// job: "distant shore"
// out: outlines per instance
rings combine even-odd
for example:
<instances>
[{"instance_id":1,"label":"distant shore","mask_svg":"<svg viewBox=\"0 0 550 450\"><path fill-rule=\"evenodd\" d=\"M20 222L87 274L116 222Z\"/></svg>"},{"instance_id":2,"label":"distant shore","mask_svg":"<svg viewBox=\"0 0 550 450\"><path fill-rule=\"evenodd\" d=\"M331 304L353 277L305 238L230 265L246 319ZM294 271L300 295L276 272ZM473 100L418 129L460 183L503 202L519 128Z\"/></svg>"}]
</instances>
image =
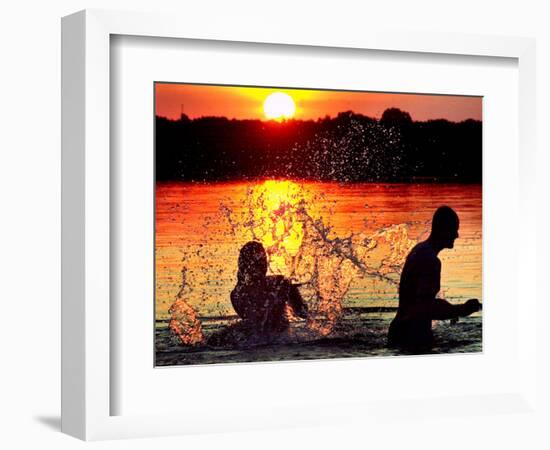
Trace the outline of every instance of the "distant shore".
<instances>
[{"instance_id":1,"label":"distant shore","mask_svg":"<svg viewBox=\"0 0 550 450\"><path fill-rule=\"evenodd\" d=\"M482 183L482 122L470 119L462 122L452 122L442 119L423 122L413 121L406 112L400 111L390 119L376 119L346 110L335 117L327 117L316 120L288 120L280 123L260 120L231 120L224 117L203 117L191 119L183 114L178 121L156 116L155 127L156 180L202 181L206 182L254 180L260 178L276 178L347 182L439 182Z\"/></svg>"}]
</instances>

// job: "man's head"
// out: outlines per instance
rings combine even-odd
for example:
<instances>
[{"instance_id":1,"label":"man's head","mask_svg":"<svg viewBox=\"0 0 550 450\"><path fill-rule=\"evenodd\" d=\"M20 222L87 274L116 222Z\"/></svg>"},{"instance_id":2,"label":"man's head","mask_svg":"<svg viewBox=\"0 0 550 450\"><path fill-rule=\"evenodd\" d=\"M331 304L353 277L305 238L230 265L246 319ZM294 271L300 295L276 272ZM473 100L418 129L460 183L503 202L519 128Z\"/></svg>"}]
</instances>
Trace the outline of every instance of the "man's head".
<instances>
[{"instance_id":1,"label":"man's head","mask_svg":"<svg viewBox=\"0 0 550 450\"><path fill-rule=\"evenodd\" d=\"M451 208L447 206L440 206L435 212L433 216L432 222L431 239L435 241L443 248L453 248L455 239L458 238L459 220L457 213Z\"/></svg>"}]
</instances>

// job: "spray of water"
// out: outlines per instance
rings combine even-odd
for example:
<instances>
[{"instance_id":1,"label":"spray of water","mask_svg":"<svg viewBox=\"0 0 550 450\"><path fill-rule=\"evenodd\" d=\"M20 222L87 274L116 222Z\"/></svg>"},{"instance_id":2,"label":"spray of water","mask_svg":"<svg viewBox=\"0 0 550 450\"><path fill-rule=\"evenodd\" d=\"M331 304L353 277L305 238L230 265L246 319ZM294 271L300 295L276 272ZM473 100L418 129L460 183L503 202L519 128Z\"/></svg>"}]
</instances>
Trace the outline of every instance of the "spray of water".
<instances>
[{"instance_id":1,"label":"spray of water","mask_svg":"<svg viewBox=\"0 0 550 450\"><path fill-rule=\"evenodd\" d=\"M182 282L180 290L175 301L169 309L171 319L169 323L169 327L173 335L184 345L198 345L204 341L204 336L201 324L194 310L185 299L190 289L189 285L186 281L187 268L182 268Z\"/></svg>"},{"instance_id":2,"label":"spray of water","mask_svg":"<svg viewBox=\"0 0 550 450\"><path fill-rule=\"evenodd\" d=\"M341 317L344 300L353 281L359 277L367 277L396 285L400 271L407 254L417 241L409 237L410 224L404 223L382 228L371 234L353 233L343 237L334 234L330 221L332 207L323 194L310 190L308 185L286 180L270 180L253 184L249 187L242 205L236 208L224 203L220 203L219 216L229 224L231 237L239 237L244 241L253 239L262 243L267 253L270 273L283 275L300 286L300 290L309 307L307 328L312 336L330 336ZM204 337L195 313L184 300L186 283L184 270L182 288L175 303L170 310L172 319L170 327L184 344L196 344L202 342Z\"/></svg>"},{"instance_id":3,"label":"spray of water","mask_svg":"<svg viewBox=\"0 0 550 450\"><path fill-rule=\"evenodd\" d=\"M367 277L396 285L404 259L417 240L409 238L410 224L404 223L380 229L372 234L359 233L337 236L331 225L332 206L323 193L309 189L308 184L285 180L268 180L250 184L242 202L236 206L231 198L219 205L218 218L228 226L227 240L243 244L251 239L262 243L267 252L270 273L283 275L300 286L300 290L309 307L308 330L315 335L325 336L332 333L342 314L343 302L354 280L358 277ZM381 126L377 121L360 121L350 113L341 113L334 128L317 135L303 145L307 148L295 148L293 154L308 154L313 155L308 161L281 161L284 174L300 173L312 179L333 180L352 183L366 177L375 180L386 174L398 175L403 164L401 137L398 128ZM182 288L170 310L172 331L186 344L201 342L204 337L197 316L185 298L186 274L184 269ZM212 281L197 273L196 265L191 265L193 282L202 281L204 299L207 286L212 291ZM211 277L217 274L212 264L221 264L212 251L202 259L209 261L203 268ZM212 237L220 229L213 218L207 217L202 235ZM212 241L201 247L199 251L221 245ZM221 268L217 275L222 275Z\"/></svg>"}]
</instances>

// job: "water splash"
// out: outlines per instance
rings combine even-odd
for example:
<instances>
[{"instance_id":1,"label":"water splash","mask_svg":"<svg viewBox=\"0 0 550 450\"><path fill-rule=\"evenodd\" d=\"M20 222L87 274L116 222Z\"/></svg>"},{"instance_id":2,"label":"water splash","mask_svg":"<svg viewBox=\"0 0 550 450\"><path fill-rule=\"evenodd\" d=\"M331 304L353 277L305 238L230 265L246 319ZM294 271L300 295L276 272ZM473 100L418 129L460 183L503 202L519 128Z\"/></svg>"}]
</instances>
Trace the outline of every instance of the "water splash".
<instances>
[{"instance_id":1,"label":"water splash","mask_svg":"<svg viewBox=\"0 0 550 450\"><path fill-rule=\"evenodd\" d=\"M194 310L185 299L186 296L189 292L190 288L186 281L187 275L187 270L184 266L182 270L182 282L180 290L175 301L169 309L169 313L171 317L169 324L169 328L174 336L184 345L196 345L200 344L204 341L204 337L201 324Z\"/></svg>"},{"instance_id":2,"label":"water splash","mask_svg":"<svg viewBox=\"0 0 550 450\"><path fill-rule=\"evenodd\" d=\"M231 203L230 199L219 203L218 220L227 224L226 239L243 243L249 240L256 240L262 243L267 253L270 273L283 275L299 286L310 312L307 322L307 328L313 336L326 336L333 333L342 313L344 301L353 282L360 278L368 278L395 286L396 291L401 268L408 253L418 240L409 236L413 223L404 223L383 227L372 233L351 233L346 236L338 236L334 231L331 222L332 211L335 205L328 201L325 194L311 189L309 185L287 180L268 180L249 185L240 204ZM220 261L212 254L205 254L201 243L195 256L204 261L202 266L194 268L194 279L188 284L186 268L182 272L182 285L174 303L170 309L171 319L170 328L183 344L194 345L204 342L204 335L197 315L186 299L198 293L191 293L191 284L197 282L198 273L220 266ZM215 220L210 219L205 222L203 236L213 235L210 229ZM215 285L215 281L202 275L203 296L207 296L203 285ZM218 275L223 272L218 268Z\"/></svg>"},{"instance_id":3,"label":"water splash","mask_svg":"<svg viewBox=\"0 0 550 450\"><path fill-rule=\"evenodd\" d=\"M292 155L309 155L308 160L290 160L283 171L287 174L299 174L311 179L326 180L333 180L341 182L350 182L363 181L367 179L371 181L402 176L407 164L405 159L406 149L399 126L385 126L376 121L366 119L349 111L338 114L331 126L315 134L313 138L303 143L294 145ZM414 169L409 163L409 168L414 174Z\"/></svg>"},{"instance_id":4,"label":"water splash","mask_svg":"<svg viewBox=\"0 0 550 450\"><path fill-rule=\"evenodd\" d=\"M309 329L324 336L331 333L341 314L343 301L353 280L358 277L374 277L396 285L400 271L407 254L416 242L408 236L410 224L400 224L381 229L370 235L358 233L343 237L336 236L332 231L330 220L331 206L321 194L310 191L305 185L290 181L269 180L249 188L245 207L238 218L225 204L222 208L234 235L246 235L262 243L267 252L270 272L283 275L300 285L300 289L310 308L311 313L307 323Z\"/></svg>"}]
</instances>

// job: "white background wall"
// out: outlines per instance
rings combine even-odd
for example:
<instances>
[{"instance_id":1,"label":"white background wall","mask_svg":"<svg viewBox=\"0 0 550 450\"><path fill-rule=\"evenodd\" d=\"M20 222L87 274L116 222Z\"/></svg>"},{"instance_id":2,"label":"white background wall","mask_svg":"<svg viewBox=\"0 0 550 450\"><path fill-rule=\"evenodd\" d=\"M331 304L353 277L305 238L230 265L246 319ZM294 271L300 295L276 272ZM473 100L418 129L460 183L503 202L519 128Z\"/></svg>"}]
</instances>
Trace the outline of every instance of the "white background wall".
<instances>
[{"instance_id":1,"label":"white background wall","mask_svg":"<svg viewBox=\"0 0 550 450\"><path fill-rule=\"evenodd\" d=\"M393 29L466 32L480 34L515 35L537 37L538 50L538 98L539 204L541 208L539 235L540 255L549 253L548 243L544 239L548 222L550 150L547 127L550 122L550 15L544 1L464 0L460 1L424 0L302 2L281 0L276 2L214 1L125 0L43 1L20 0L3 3L0 13L0 40L2 63L0 70L0 156L1 215L0 226L0 296L2 307L0 334L2 369L0 373L0 446L6 449L43 446L65 449L79 448L86 444L59 433L60 361L60 28L60 17L84 8L94 8L189 12L208 25L210 14L227 16L236 25L246 20L274 21L280 24L282 34L287 27L306 27L311 20L326 23L327 33L336 33L348 27L366 28L383 24ZM505 415L491 418L431 422L404 421L398 431L395 424L373 428L366 424L362 430L337 428L283 430L276 433L255 433L93 443L94 448L150 448L154 446L168 446L209 448L297 448L302 446L323 448L372 447L389 448L406 445L410 448L444 447L449 449L488 446L492 448L547 448L550 438L544 431L550 421ZM540 360L545 384L548 380L548 357ZM540 256L538 268L541 281L548 276ZM548 330L541 329L541 338L550 343ZM549 403L548 390L544 388L545 402Z\"/></svg>"}]
</instances>

